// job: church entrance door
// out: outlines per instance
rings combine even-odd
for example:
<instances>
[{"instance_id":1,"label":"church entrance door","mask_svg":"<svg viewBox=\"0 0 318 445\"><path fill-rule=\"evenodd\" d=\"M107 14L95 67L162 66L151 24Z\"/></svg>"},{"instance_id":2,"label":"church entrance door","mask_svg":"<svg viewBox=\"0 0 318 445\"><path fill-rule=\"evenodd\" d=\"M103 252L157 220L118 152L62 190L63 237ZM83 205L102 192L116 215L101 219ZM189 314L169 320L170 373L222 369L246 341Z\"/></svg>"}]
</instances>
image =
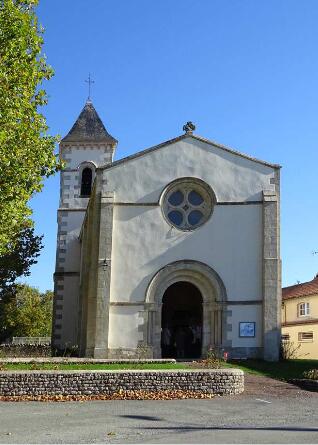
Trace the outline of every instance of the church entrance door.
<instances>
[{"instance_id":1,"label":"church entrance door","mask_svg":"<svg viewBox=\"0 0 318 445\"><path fill-rule=\"evenodd\" d=\"M201 356L202 342L202 295L196 286L189 282L181 281L173 284L165 291L162 302L162 321L161 340L162 358L176 358L180 359L189 358L198 358Z\"/></svg>"}]
</instances>

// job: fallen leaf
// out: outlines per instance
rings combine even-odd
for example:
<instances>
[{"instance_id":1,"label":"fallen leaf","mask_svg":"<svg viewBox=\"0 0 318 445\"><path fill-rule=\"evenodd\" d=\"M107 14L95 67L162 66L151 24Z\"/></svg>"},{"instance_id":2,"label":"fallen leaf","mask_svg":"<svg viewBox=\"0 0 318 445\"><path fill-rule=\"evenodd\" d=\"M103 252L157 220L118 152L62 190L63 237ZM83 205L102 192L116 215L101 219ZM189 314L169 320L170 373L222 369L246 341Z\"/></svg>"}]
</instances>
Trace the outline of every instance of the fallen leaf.
<instances>
[{"instance_id":1,"label":"fallen leaf","mask_svg":"<svg viewBox=\"0 0 318 445\"><path fill-rule=\"evenodd\" d=\"M215 397L215 395L207 393L203 393L198 391L168 390L157 391L133 390L119 390L118 392L106 394L86 395L45 395L33 396L29 395L21 396L0 396L0 401L21 402L27 401L58 402L82 402L96 400L162 400L185 399L211 399Z\"/></svg>"}]
</instances>

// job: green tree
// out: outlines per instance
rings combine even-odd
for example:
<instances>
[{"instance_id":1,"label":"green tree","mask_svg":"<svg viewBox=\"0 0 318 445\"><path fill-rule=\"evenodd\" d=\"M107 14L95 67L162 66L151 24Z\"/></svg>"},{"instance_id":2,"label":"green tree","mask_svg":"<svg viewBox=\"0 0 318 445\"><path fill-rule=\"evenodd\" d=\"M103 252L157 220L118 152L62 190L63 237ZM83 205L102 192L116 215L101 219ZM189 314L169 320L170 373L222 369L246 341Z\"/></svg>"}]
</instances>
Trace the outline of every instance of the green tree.
<instances>
[{"instance_id":1,"label":"green tree","mask_svg":"<svg viewBox=\"0 0 318 445\"><path fill-rule=\"evenodd\" d=\"M10 251L0 256L0 300L15 293L15 285L16 279L22 276L26 276L30 274L30 267L37 262L37 258L42 247L42 236L38 236L34 235L34 228L25 228L18 235L10 247Z\"/></svg>"},{"instance_id":2,"label":"green tree","mask_svg":"<svg viewBox=\"0 0 318 445\"><path fill-rule=\"evenodd\" d=\"M16 298L19 288L15 281L22 276L26 276L30 274L30 267L37 262L37 258L42 247L42 237L34 235L34 228L26 228L21 231L12 246L9 252L1 256L0 257L0 342L11 336L13 328L12 324L8 324L7 320L6 320L7 308L12 306Z\"/></svg>"},{"instance_id":3,"label":"green tree","mask_svg":"<svg viewBox=\"0 0 318 445\"><path fill-rule=\"evenodd\" d=\"M51 336L53 292L49 290L42 294L38 289L24 284L17 286L15 295L6 302L0 302L0 337L2 341L13 336Z\"/></svg>"},{"instance_id":4,"label":"green tree","mask_svg":"<svg viewBox=\"0 0 318 445\"><path fill-rule=\"evenodd\" d=\"M27 203L33 194L41 190L43 183L43 178L53 174L59 167L57 158L54 154L54 149L57 138L48 135L46 120L38 109L47 103L47 96L41 85L43 81L51 78L53 71L47 64L45 58L42 54L43 30L38 23L35 11L38 0L0 0L0 191L0 255L9 251L20 232L24 228L32 226L31 211Z\"/></svg>"}]
</instances>

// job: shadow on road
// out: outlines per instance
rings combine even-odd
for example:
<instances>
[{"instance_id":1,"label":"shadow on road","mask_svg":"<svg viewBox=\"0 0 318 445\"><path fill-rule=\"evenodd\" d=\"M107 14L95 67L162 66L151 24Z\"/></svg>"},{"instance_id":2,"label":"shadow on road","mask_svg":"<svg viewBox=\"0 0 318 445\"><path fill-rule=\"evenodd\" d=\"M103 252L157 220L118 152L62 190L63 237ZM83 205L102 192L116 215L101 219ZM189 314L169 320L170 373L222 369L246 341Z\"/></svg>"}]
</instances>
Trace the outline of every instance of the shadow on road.
<instances>
[{"instance_id":1,"label":"shadow on road","mask_svg":"<svg viewBox=\"0 0 318 445\"><path fill-rule=\"evenodd\" d=\"M149 416L135 415L122 415L118 417L120 417L134 419L146 420L151 421L162 421L163 419L156 417Z\"/></svg>"},{"instance_id":2,"label":"shadow on road","mask_svg":"<svg viewBox=\"0 0 318 445\"><path fill-rule=\"evenodd\" d=\"M232 426L216 427L204 427L188 426L180 427L182 426L174 427L155 427L146 427L142 429L161 430L169 430L174 431L172 430L180 431L184 430L189 431L194 431L198 430L205 431L216 430L214 431L231 430L236 430L241 431L239 430L268 431L282 431L303 432L318 432L318 428L314 428L292 427L279 427L281 426L275 427L254 427L250 426L244 427L235 426L231 427Z\"/></svg>"}]
</instances>

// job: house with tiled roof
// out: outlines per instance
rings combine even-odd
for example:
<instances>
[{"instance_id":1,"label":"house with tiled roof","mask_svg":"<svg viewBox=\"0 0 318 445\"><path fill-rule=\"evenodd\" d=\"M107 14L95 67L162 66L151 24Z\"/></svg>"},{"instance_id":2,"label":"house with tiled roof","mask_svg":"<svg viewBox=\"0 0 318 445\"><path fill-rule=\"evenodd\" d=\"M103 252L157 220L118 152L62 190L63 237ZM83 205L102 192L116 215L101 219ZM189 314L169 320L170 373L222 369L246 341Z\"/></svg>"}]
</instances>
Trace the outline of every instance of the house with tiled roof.
<instances>
[{"instance_id":1,"label":"house with tiled roof","mask_svg":"<svg viewBox=\"0 0 318 445\"><path fill-rule=\"evenodd\" d=\"M311 359L318 359L318 273L312 281L301 283L283 288L282 293L282 337L283 341L288 341L293 343L294 347L298 347L297 352L298 358Z\"/></svg>"}]
</instances>

